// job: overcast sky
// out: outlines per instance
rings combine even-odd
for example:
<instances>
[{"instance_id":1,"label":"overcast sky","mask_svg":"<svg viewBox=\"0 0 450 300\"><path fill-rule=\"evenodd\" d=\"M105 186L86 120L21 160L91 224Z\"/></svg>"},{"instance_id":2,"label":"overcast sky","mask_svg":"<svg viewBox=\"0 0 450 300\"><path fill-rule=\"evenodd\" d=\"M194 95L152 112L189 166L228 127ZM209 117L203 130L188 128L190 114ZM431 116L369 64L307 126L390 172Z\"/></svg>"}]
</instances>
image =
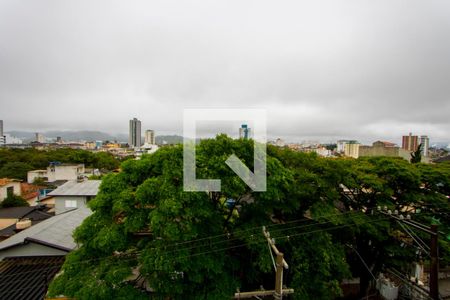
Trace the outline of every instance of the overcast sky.
<instances>
[{"instance_id":1,"label":"overcast sky","mask_svg":"<svg viewBox=\"0 0 450 300\"><path fill-rule=\"evenodd\" d=\"M298 1L211 1L130 1L0 0L0 119L4 120L5 130L98 130L110 133L127 133L129 118L136 117L142 120L143 129L154 129L159 134L175 133L182 134L182 113L184 108L265 108L268 112L268 136L293 140L316 139L325 141L339 138L380 139L399 141L401 135L410 132L429 135L432 141L450 141L450 1L410 0Z\"/></svg>"}]
</instances>

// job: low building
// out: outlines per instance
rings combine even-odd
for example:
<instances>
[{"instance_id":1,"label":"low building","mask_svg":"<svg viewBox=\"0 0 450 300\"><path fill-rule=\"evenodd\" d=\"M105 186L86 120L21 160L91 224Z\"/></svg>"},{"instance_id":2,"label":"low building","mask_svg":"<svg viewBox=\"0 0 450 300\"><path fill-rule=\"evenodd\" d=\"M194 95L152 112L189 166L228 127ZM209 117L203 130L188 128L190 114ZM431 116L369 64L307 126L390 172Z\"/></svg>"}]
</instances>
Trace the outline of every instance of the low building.
<instances>
[{"instance_id":1,"label":"low building","mask_svg":"<svg viewBox=\"0 0 450 300\"><path fill-rule=\"evenodd\" d=\"M74 209L47 219L16 234L5 240L0 243L0 261L6 257L35 256L60 255L65 255L78 247L72 236L73 232L92 212L89 208L85 208Z\"/></svg>"},{"instance_id":2,"label":"low building","mask_svg":"<svg viewBox=\"0 0 450 300\"><path fill-rule=\"evenodd\" d=\"M87 208L80 208L71 210L43 221L16 234L0 243L0 280L1 284L0 293L0 299L44 299L48 288L49 284L59 271L65 259L65 255L79 247L73 238L73 232L92 212Z\"/></svg>"},{"instance_id":3,"label":"low building","mask_svg":"<svg viewBox=\"0 0 450 300\"><path fill-rule=\"evenodd\" d=\"M19 196L23 195L22 194L21 187L21 182L20 180L5 178L0 178L0 202L2 202L8 195L13 194Z\"/></svg>"},{"instance_id":4,"label":"low building","mask_svg":"<svg viewBox=\"0 0 450 300\"><path fill-rule=\"evenodd\" d=\"M20 231L36 224L55 215L50 213L48 207L44 206L31 206L29 207L16 207L4 208L0 209L0 241L5 239L15 234Z\"/></svg>"},{"instance_id":5,"label":"low building","mask_svg":"<svg viewBox=\"0 0 450 300\"><path fill-rule=\"evenodd\" d=\"M393 143L382 141L376 141L370 146L360 146L359 151L359 156L362 157L385 156L386 157L400 157L404 159L409 161L411 158L411 151L402 148ZM425 157L422 157L422 162L426 163L429 162L429 159Z\"/></svg>"},{"instance_id":6,"label":"low building","mask_svg":"<svg viewBox=\"0 0 450 300\"><path fill-rule=\"evenodd\" d=\"M56 162L50 164L50 166L45 170L37 170L29 171L27 175L27 183L33 183L36 178L41 178L45 181L52 182L60 180L76 180L85 173L85 169L84 164L63 164Z\"/></svg>"},{"instance_id":7,"label":"low building","mask_svg":"<svg viewBox=\"0 0 450 300\"><path fill-rule=\"evenodd\" d=\"M91 150L97 149L96 147L96 143L94 142L86 142L85 145L86 149Z\"/></svg>"},{"instance_id":8,"label":"low building","mask_svg":"<svg viewBox=\"0 0 450 300\"><path fill-rule=\"evenodd\" d=\"M55 212L57 215L71 209L78 208L86 207L87 202L97 195L101 181L102 180L87 180L83 181L69 181L47 195L53 197L55 208Z\"/></svg>"},{"instance_id":9,"label":"low building","mask_svg":"<svg viewBox=\"0 0 450 300\"><path fill-rule=\"evenodd\" d=\"M382 141L376 141L370 146L360 146L359 153L360 157L384 156L389 157L401 157L407 160L411 159L410 158L410 151L403 149L395 144L393 143Z\"/></svg>"}]
</instances>

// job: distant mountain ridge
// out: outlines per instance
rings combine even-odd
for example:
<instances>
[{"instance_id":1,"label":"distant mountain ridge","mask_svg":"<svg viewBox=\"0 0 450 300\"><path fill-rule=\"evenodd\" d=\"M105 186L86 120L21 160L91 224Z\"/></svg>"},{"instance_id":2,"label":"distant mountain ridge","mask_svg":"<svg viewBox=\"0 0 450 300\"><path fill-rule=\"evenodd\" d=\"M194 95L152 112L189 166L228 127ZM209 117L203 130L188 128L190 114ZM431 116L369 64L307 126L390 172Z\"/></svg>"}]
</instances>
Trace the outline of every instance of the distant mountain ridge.
<instances>
[{"instance_id":1,"label":"distant mountain ridge","mask_svg":"<svg viewBox=\"0 0 450 300\"><path fill-rule=\"evenodd\" d=\"M98 141L96 140L105 141L113 141L124 142L124 143L128 141L128 136L125 134L118 134L114 135L99 131L51 131L41 132L46 138L55 139L60 136L64 141ZM178 144L183 142L183 137L178 135L161 135L155 137L157 144ZM24 140L25 141L35 141L35 132L23 131L10 131L6 133L11 135ZM142 138L143 143L145 138Z\"/></svg>"},{"instance_id":2,"label":"distant mountain ridge","mask_svg":"<svg viewBox=\"0 0 450 300\"><path fill-rule=\"evenodd\" d=\"M56 139L56 137L60 137L66 141L75 141L82 140L91 141L100 140L104 141L107 140L112 141L127 142L127 135L121 134L113 135L106 133L98 131L87 131L52 131L40 132L47 138ZM35 133L26 131L9 131L8 133L13 136L26 140L35 140Z\"/></svg>"},{"instance_id":3,"label":"distant mountain ridge","mask_svg":"<svg viewBox=\"0 0 450 300\"><path fill-rule=\"evenodd\" d=\"M156 136L156 144L160 145L165 144L178 144L183 143L183 137L178 135L163 135L161 136Z\"/></svg>"}]
</instances>

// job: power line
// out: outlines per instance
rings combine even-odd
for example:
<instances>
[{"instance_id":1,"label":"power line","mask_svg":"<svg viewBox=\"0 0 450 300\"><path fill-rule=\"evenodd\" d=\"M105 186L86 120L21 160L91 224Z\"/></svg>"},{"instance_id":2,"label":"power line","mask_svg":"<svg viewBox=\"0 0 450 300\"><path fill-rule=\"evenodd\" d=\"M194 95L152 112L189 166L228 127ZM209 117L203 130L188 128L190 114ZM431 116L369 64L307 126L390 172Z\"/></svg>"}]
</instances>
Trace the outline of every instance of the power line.
<instances>
[{"instance_id":1,"label":"power line","mask_svg":"<svg viewBox=\"0 0 450 300\"><path fill-rule=\"evenodd\" d=\"M81 264L94 261L98 261L110 258L118 258L122 261L135 260L139 254L145 251L152 250L164 250L163 247L153 247L145 249L131 253L129 253L118 255L113 255L92 259L83 260L67 264L70 266ZM284 239L288 240L292 238L304 235L349 227L354 225L353 223L351 224L345 224L337 225L332 227L319 229L317 230L312 230L304 232L276 237L276 239ZM237 245L230 246L188 255L183 256L173 257L174 260L187 258L213 253L219 252L242 247L248 246L248 242ZM375 223L388 220L390 217L380 218L377 220L370 220L358 223L361 224ZM284 230L295 228L304 228L309 227L312 225L322 225L330 222L329 222L311 224L302 226L296 226L288 228ZM24 274L34 272L32 271L28 271L4 276L0 276L2 278ZM203 245L199 245L196 247L190 247L184 249L189 250L202 247L211 246L211 244L207 244ZM257 241L257 240L250 243L257 243L266 242L265 240ZM165 254L169 254L177 251L171 250L173 251L166 251ZM125 259L119 257L129 256L134 256L126 259ZM238 238L235 238L228 241L238 240ZM57 267L51 267L46 269L52 269ZM275 225L281 225L280 223Z\"/></svg>"}]
</instances>

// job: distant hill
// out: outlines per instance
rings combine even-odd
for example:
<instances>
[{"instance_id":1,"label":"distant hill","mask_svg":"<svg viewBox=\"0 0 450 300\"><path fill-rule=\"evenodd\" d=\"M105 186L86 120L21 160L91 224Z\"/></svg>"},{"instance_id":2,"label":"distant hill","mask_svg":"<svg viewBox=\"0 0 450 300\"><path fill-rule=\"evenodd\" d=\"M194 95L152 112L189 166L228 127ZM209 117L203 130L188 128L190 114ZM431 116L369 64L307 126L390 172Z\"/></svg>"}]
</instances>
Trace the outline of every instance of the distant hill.
<instances>
[{"instance_id":1,"label":"distant hill","mask_svg":"<svg viewBox=\"0 0 450 300\"><path fill-rule=\"evenodd\" d=\"M82 140L87 141L94 141L98 140L105 141L115 141L127 143L128 139L128 135L122 134L113 135L106 133L98 131L48 131L46 132L41 132L46 138L55 139L58 137L62 137L63 140L68 141L78 141ZM183 143L183 137L178 135L162 135L160 136L156 136L156 143L160 145L163 144L176 144ZM35 132L21 131L10 131L6 133L8 133L27 142L34 141L35 139ZM144 137L141 138L144 140Z\"/></svg>"},{"instance_id":2,"label":"distant hill","mask_svg":"<svg viewBox=\"0 0 450 300\"><path fill-rule=\"evenodd\" d=\"M98 140L105 141L107 140L112 141L127 142L127 135L121 134L113 135L106 133L98 131L48 131L41 133L47 138L56 139L56 137L62 137L63 140L68 141L80 141L78 140L94 141ZM26 141L33 141L35 138L35 132L19 131L10 131L9 134L18 138L22 139Z\"/></svg>"},{"instance_id":3,"label":"distant hill","mask_svg":"<svg viewBox=\"0 0 450 300\"><path fill-rule=\"evenodd\" d=\"M156 144L160 145L165 144L178 144L183 143L183 137L178 135L162 135L160 136L156 136Z\"/></svg>"}]
</instances>

